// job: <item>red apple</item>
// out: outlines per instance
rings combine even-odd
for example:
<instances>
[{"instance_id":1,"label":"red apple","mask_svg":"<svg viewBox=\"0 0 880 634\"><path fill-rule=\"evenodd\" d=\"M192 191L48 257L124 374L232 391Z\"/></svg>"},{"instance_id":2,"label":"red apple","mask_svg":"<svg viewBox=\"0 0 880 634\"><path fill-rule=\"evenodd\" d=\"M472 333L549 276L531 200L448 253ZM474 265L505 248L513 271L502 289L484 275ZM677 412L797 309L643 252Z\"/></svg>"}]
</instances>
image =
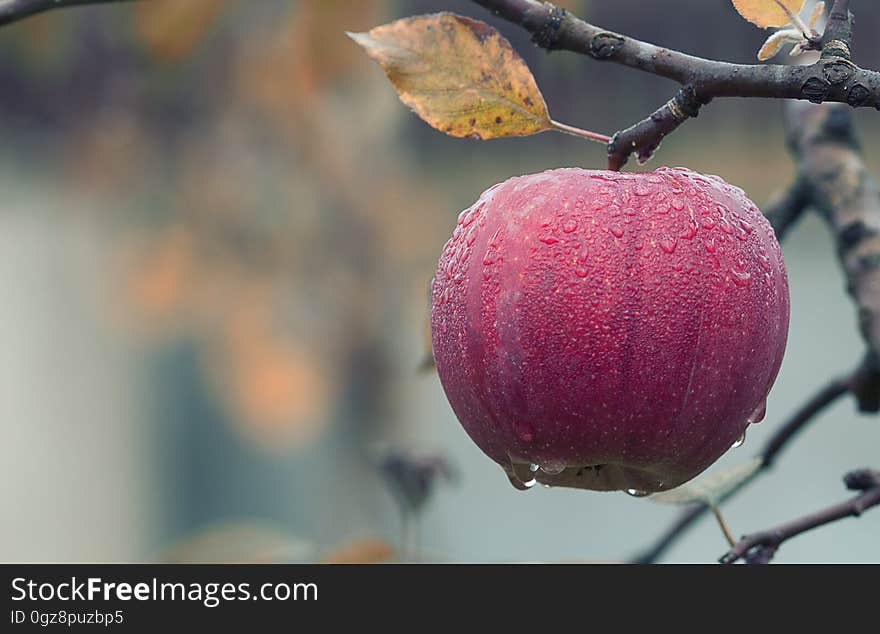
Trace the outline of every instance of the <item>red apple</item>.
<instances>
[{"instance_id":1,"label":"red apple","mask_svg":"<svg viewBox=\"0 0 880 634\"><path fill-rule=\"evenodd\" d=\"M771 226L743 191L717 177L664 167L649 173L621 173L571 168L513 178L486 191L474 205L461 214L451 239L445 246L432 287L432 344L441 383L456 415L474 442L506 471L515 485L525 489L535 483L642 494L674 488L701 473L741 438L749 424L760 420L784 354L789 320L789 291L782 255Z\"/></svg>"}]
</instances>

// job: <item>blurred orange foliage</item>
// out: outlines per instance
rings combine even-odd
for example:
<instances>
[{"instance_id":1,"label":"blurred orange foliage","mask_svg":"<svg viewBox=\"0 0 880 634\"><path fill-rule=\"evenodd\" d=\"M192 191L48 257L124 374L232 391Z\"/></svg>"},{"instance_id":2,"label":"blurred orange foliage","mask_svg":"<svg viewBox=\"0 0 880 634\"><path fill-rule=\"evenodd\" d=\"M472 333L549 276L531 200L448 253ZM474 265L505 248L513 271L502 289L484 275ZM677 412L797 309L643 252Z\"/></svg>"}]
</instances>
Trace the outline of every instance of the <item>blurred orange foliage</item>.
<instances>
[{"instance_id":1,"label":"blurred orange foliage","mask_svg":"<svg viewBox=\"0 0 880 634\"><path fill-rule=\"evenodd\" d=\"M454 219L433 179L413 166L399 144L401 123L409 116L345 31L366 30L388 17L389 0L319 0L247 2L240 0L153 0L108 11L52 12L32 22L32 43L71 41L60 77L78 77L71 98L101 106L77 111L65 132L62 168L75 191L111 199L100 207L118 210L109 221L118 228L124 298L114 303L130 311L122 317L155 345L157 335L173 341L182 334L199 344L203 371L218 400L245 438L277 450L308 443L337 416L353 382L371 385L367 398L382 399L382 363L373 357L401 341L399 328L409 320L405 309L389 319L387 308L400 292L418 298L418 316L438 239ZM95 67L94 43L117 55L114 65ZM360 405L361 425L377 424L379 417ZM155 62L163 64L160 82L155 77ZM423 334L415 328L411 339L416 346Z\"/></svg>"},{"instance_id":2,"label":"blurred orange foliage","mask_svg":"<svg viewBox=\"0 0 880 634\"><path fill-rule=\"evenodd\" d=\"M332 564L366 564L387 563L392 559L395 553L394 549L386 542L378 539L366 538L340 547L328 555L321 563Z\"/></svg>"},{"instance_id":3,"label":"blurred orange foliage","mask_svg":"<svg viewBox=\"0 0 880 634\"><path fill-rule=\"evenodd\" d=\"M258 303L256 308L243 307L226 322L226 335L221 341L218 360L210 366L217 375L223 396L239 415L239 420L252 423L243 430L262 444L289 443L303 444L310 440L319 427L320 416L326 412L330 390L330 381L321 367L319 357L296 340L283 339L271 329L271 316Z\"/></svg>"},{"instance_id":4,"label":"blurred orange foliage","mask_svg":"<svg viewBox=\"0 0 880 634\"><path fill-rule=\"evenodd\" d=\"M158 58L168 62L178 61L190 54L204 37L218 21L227 0L150 0L150 2L139 3L135 12L135 29L147 49Z\"/></svg>"},{"instance_id":5,"label":"blurred orange foliage","mask_svg":"<svg viewBox=\"0 0 880 634\"><path fill-rule=\"evenodd\" d=\"M195 264L191 234L178 227L169 231L164 241L158 245L150 255L150 259L143 263L133 281L132 289L137 308L151 320L167 318L185 302L187 293L192 286Z\"/></svg>"}]
</instances>

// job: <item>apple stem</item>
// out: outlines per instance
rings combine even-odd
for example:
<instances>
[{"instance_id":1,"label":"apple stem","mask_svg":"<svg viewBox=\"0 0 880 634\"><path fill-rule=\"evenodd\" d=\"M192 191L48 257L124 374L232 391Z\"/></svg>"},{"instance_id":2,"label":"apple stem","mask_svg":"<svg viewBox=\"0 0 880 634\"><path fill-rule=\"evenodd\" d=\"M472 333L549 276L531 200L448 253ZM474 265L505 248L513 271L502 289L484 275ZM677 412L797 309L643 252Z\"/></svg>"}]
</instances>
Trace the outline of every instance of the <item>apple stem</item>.
<instances>
[{"instance_id":1,"label":"apple stem","mask_svg":"<svg viewBox=\"0 0 880 634\"><path fill-rule=\"evenodd\" d=\"M561 132L572 135L581 137L596 142L601 143L606 145L611 142L612 137L602 134L584 130L576 127L561 123L551 119L550 123L553 128Z\"/></svg>"},{"instance_id":2,"label":"apple stem","mask_svg":"<svg viewBox=\"0 0 880 634\"><path fill-rule=\"evenodd\" d=\"M737 542L719 507L713 503L710 507L726 539L731 547L735 546Z\"/></svg>"}]
</instances>

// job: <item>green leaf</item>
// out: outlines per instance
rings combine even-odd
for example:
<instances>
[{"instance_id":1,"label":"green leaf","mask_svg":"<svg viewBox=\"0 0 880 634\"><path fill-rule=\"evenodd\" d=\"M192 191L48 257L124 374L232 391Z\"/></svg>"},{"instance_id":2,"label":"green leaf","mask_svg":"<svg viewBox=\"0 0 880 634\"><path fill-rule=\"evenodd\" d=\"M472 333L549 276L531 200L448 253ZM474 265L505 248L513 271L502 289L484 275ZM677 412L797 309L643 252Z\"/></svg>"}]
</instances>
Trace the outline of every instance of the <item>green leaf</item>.
<instances>
[{"instance_id":1,"label":"green leaf","mask_svg":"<svg viewBox=\"0 0 880 634\"><path fill-rule=\"evenodd\" d=\"M717 505L727 495L753 476L761 467L763 460L760 456L747 462L709 475L667 491L653 494L649 497L654 501L666 504L681 505L702 502L709 506Z\"/></svg>"}]
</instances>

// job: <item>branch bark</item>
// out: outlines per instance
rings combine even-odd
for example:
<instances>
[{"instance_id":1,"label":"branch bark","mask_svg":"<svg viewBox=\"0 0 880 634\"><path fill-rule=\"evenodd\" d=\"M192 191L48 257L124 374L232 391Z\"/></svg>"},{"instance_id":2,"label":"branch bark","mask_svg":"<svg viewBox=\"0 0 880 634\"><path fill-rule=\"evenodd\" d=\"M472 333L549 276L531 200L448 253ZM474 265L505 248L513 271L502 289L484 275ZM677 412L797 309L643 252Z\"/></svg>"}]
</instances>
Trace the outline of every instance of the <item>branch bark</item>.
<instances>
[{"instance_id":1,"label":"branch bark","mask_svg":"<svg viewBox=\"0 0 880 634\"><path fill-rule=\"evenodd\" d=\"M861 491L860 494L846 501L767 530L746 536L736 543L731 550L720 559L720 563L731 564L743 558L748 563L769 563L778 549L785 541L815 528L849 517L858 517L865 511L880 504L880 471L862 469L848 474L844 479L847 489Z\"/></svg>"},{"instance_id":2,"label":"branch bark","mask_svg":"<svg viewBox=\"0 0 880 634\"><path fill-rule=\"evenodd\" d=\"M12 23L45 11L69 7L96 4L104 4L135 1L133 0L0 0L0 26Z\"/></svg>"},{"instance_id":3,"label":"branch bark","mask_svg":"<svg viewBox=\"0 0 880 634\"><path fill-rule=\"evenodd\" d=\"M634 153L642 161L649 159L664 137L688 119L697 115L701 106L718 97L755 97L808 100L815 103L838 102L854 107L880 107L880 73L860 68L851 62L852 15L848 10L848 2L835 2L825 33L819 43L823 56L811 66L757 65L734 64L702 58L637 40L594 26L551 4L528 0L473 0L478 4L531 32L536 44L549 50L563 49L585 54L599 61L608 61L670 79L682 85L683 91L645 120L626 130L620 131L609 145L609 169L620 169Z\"/></svg>"},{"instance_id":4,"label":"branch bark","mask_svg":"<svg viewBox=\"0 0 880 634\"><path fill-rule=\"evenodd\" d=\"M850 110L845 106L828 104L820 106L792 102L788 108L787 125L788 144L797 164L797 196L789 196L789 202L796 199L802 210L808 206L816 210L825 221L833 235L849 292L856 304L861 333L867 345L868 352L854 388L861 411L876 412L880 407L880 275L880 186L865 164L854 127ZM774 208L769 216L781 237L801 213L786 214L784 204Z\"/></svg>"},{"instance_id":5,"label":"branch bark","mask_svg":"<svg viewBox=\"0 0 880 634\"><path fill-rule=\"evenodd\" d=\"M764 210L764 214L770 222L776 233L777 238L780 242L787 236L788 232L798 221L809 205L809 188L807 183L798 176L792 184L768 204Z\"/></svg>"}]
</instances>

